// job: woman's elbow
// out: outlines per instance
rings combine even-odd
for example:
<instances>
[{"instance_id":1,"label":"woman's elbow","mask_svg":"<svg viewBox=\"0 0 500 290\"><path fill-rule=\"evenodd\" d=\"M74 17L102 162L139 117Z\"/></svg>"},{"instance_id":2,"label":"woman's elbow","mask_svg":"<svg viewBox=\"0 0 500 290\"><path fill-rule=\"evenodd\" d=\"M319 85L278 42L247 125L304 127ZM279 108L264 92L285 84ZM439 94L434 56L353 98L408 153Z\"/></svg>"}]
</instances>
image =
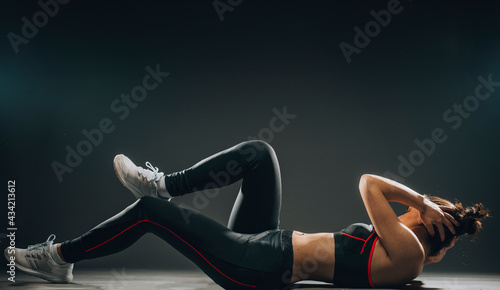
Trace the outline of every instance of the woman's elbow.
<instances>
[{"instance_id":1,"label":"woman's elbow","mask_svg":"<svg viewBox=\"0 0 500 290\"><path fill-rule=\"evenodd\" d=\"M370 174L363 174L360 178L359 184L359 188L361 193L368 187L373 178L374 177Z\"/></svg>"}]
</instances>

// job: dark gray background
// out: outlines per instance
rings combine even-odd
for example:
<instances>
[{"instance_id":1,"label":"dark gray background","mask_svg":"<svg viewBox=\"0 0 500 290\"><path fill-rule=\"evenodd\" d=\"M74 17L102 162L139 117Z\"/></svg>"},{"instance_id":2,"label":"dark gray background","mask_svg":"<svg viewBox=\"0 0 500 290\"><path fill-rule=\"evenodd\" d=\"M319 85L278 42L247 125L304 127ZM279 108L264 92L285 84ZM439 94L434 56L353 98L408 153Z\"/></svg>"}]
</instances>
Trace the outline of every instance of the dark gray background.
<instances>
[{"instance_id":1,"label":"dark gray background","mask_svg":"<svg viewBox=\"0 0 500 290\"><path fill-rule=\"evenodd\" d=\"M455 131L443 118L444 112L474 93L480 75L500 81L500 24L494 2L468 1L401 1L402 10L348 64L339 47L340 42L353 43L355 25L362 28L373 19L369 11L386 9L388 1L247 1L226 12L222 22L210 1L74 1L60 7L60 11L16 54L6 37L9 32L20 34L24 15L30 19L41 7L34 1L10 1L2 6L0 99L2 174L5 200L7 179L15 179L17 186L17 245L22 246L43 241L53 232L59 241L76 237L134 201L133 196L116 179L112 166L113 155L124 152L140 165L149 160L166 173L182 169L213 153L250 138L269 126L274 108L298 115L282 131L263 136L275 149L281 164L284 194L280 227L308 232L336 231L353 222L369 222L357 190L358 180L362 173L398 173L399 155L407 159L416 146L413 140L430 138L433 128L442 128L449 137L403 182L421 193L434 194L468 203L482 202L495 212L499 204L498 178L499 166L500 91L493 92ZM478 240L459 242L442 263L425 268L431 271L499 272L496 230L500 223L493 218L488 220ZM77 267L137 268L144 267L186 269L193 265L158 238L148 235L126 251L99 260L82 262ZM53 161L64 162L67 146L74 148L84 137L80 131L94 129L102 118L110 118L116 127L76 168L59 182L51 167ZM141 82L146 66L157 65L171 74L123 121L109 108L112 102ZM225 224L238 188L237 184L225 189L200 211ZM193 196L185 196L174 201L195 206Z\"/></svg>"}]
</instances>

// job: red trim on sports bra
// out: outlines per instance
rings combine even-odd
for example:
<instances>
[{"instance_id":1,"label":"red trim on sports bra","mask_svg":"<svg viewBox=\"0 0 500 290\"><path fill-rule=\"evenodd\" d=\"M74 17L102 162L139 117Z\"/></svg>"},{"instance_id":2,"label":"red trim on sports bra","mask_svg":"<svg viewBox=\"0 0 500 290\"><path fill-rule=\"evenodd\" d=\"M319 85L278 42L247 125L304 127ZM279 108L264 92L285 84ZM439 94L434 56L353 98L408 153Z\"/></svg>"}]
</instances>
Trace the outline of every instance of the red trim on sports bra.
<instances>
[{"instance_id":1,"label":"red trim on sports bra","mask_svg":"<svg viewBox=\"0 0 500 290\"><path fill-rule=\"evenodd\" d=\"M368 264L368 277L370 285L372 288L376 288L375 287L372 281L371 274L371 266L372 258L374 251L375 246L377 241L379 237L377 236L374 240L370 253Z\"/></svg>"},{"instance_id":2,"label":"red trim on sports bra","mask_svg":"<svg viewBox=\"0 0 500 290\"><path fill-rule=\"evenodd\" d=\"M364 244L360 253L361 255L363 252L365 247L367 242L368 242L375 232L374 230L371 235L367 238Z\"/></svg>"},{"instance_id":3,"label":"red trim on sports bra","mask_svg":"<svg viewBox=\"0 0 500 290\"><path fill-rule=\"evenodd\" d=\"M97 248L105 244L124 233L126 231L139 224L143 222L148 222L161 227L168 231L178 238L190 247L196 252L211 266L221 274L228 279L238 284L249 287L256 288L256 286L245 284L237 281L229 277L223 273L218 269L211 263L195 248L179 236L169 229L159 224L149 220L142 220L137 222L111 238L104 242L94 247L87 250L85 251L88 252Z\"/></svg>"},{"instance_id":4,"label":"red trim on sports bra","mask_svg":"<svg viewBox=\"0 0 500 290\"><path fill-rule=\"evenodd\" d=\"M347 236L351 238L360 240L366 243L367 240L362 239L354 236L349 235L345 233L340 233L343 235Z\"/></svg>"}]
</instances>

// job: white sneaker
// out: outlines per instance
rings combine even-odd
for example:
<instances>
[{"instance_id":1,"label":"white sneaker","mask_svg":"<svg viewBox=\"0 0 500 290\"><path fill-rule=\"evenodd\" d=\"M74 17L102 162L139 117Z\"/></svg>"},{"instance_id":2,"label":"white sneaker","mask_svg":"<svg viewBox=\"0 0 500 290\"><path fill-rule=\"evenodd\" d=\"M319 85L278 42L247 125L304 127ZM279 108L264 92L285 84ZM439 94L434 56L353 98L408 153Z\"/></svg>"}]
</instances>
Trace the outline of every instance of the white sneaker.
<instances>
[{"instance_id":1,"label":"white sneaker","mask_svg":"<svg viewBox=\"0 0 500 290\"><path fill-rule=\"evenodd\" d=\"M137 199L138 199L144 196L148 196L159 197L158 192L158 183L160 178L164 176L164 173L159 171L158 167L154 167L148 162L145 163L148 169L143 168L134 164L129 158L122 154L120 154L115 156L113 163L116 174L121 183L132 192Z\"/></svg>"},{"instance_id":2,"label":"white sneaker","mask_svg":"<svg viewBox=\"0 0 500 290\"><path fill-rule=\"evenodd\" d=\"M56 283L67 283L73 281L73 276L72 272L74 264L72 263L68 263L61 265L54 261L49 249L55 239L55 235L51 234L45 242L34 245L30 245L27 249L14 248L6 248L4 254L8 261L11 262L11 256L14 256L15 267L25 273Z\"/></svg>"}]
</instances>

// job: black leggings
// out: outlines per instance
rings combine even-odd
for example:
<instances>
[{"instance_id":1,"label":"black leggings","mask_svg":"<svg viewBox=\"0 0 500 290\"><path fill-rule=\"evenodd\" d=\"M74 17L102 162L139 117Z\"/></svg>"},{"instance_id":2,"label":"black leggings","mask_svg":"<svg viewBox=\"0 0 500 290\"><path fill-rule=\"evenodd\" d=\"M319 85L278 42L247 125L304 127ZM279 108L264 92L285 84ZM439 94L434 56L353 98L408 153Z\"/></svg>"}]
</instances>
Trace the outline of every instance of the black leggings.
<instances>
[{"instance_id":1,"label":"black leggings","mask_svg":"<svg viewBox=\"0 0 500 290\"><path fill-rule=\"evenodd\" d=\"M267 143L260 141L247 141L220 152L201 161L188 169L167 175L165 180L168 191L173 197L200 190L214 190L243 179L241 187L226 227L194 210L158 198L144 197L138 200L118 214L110 218L76 239L66 241L61 244L61 251L66 261L73 262L105 256L124 250L146 233L153 233L167 242L192 261L219 285L227 289L280 289L290 284L293 262L292 231L278 229L281 203L281 180L278 162L274 151Z\"/></svg>"}]
</instances>

